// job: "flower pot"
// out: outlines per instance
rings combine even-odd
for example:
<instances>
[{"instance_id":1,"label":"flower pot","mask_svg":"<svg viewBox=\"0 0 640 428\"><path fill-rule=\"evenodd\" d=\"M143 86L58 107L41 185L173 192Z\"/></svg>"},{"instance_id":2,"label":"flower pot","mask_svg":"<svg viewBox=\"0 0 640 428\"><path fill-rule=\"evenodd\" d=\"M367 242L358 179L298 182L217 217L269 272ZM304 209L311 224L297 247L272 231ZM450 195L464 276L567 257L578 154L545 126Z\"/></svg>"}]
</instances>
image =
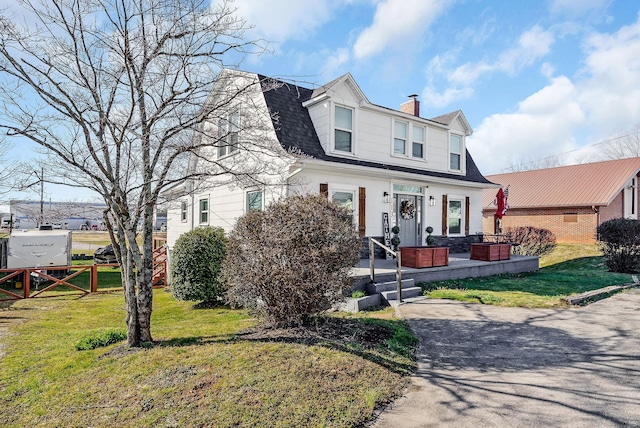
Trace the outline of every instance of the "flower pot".
<instances>
[{"instance_id":1,"label":"flower pot","mask_svg":"<svg viewBox=\"0 0 640 428\"><path fill-rule=\"evenodd\" d=\"M448 265L448 261L449 247L423 247L417 246L415 247L400 247L402 262L402 266L414 268L422 268L438 266L444 266Z\"/></svg>"},{"instance_id":2,"label":"flower pot","mask_svg":"<svg viewBox=\"0 0 640 428\"><path fill-rule=\"evenodd\" d=\"M487 261L508 260L510 257L510 252L511 244L485 243L481 243L479 244L471 244L471 253L470 258L473 260Z\"/></svg>"}]
</instances>

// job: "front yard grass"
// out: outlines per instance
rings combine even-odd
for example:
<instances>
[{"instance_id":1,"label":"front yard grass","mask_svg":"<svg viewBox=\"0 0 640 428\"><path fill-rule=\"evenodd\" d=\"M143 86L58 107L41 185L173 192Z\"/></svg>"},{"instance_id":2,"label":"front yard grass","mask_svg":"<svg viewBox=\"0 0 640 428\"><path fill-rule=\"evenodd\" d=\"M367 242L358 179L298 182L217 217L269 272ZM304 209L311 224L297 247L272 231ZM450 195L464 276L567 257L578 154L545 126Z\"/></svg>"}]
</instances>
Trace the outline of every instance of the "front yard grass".
<instances>
[{"instance_id":1,"label":"front yard grass","mask_svg":"<svg viewBox=\"0 0 640 428\"><path fill-rule=\"evenodd\" d=\"M614 285L632 282L631 275L608 272L603 258L595 245L579 245L559 244L552 254L541 258L539 272L445 281L421 284L425 293L431 298L441 298L503 306L540 307L558 307L563 305L560 299L567 296Z\"/></svg>"},{"instance_id":2,"label":"front yard grass","mask_svg":"<svg viewBox=\"0 0 640 428\"><path fill-rule=\"evenodd\" d=\"M257 322L243 311L226 308L194 309L192 303L175 301L165 290L155 290L152 331L157 342L142 350L130 350L121 343L91 350L75 351L75 345L88 334L124 328L124 301L121 293L55 298L22 300L0 308L0 355L0 426L267 426L271 427L312 426L346 427L363 425L380 405L400 395L408 383L408 375L415 368L413 348L417 342L405 323L395 320L343 316L331 318L331 322L320 321L303 336L292 330L290 335L255 334ZM325 324L339 327L336 335L324 335Z\"/></svg>"}]
</instances>

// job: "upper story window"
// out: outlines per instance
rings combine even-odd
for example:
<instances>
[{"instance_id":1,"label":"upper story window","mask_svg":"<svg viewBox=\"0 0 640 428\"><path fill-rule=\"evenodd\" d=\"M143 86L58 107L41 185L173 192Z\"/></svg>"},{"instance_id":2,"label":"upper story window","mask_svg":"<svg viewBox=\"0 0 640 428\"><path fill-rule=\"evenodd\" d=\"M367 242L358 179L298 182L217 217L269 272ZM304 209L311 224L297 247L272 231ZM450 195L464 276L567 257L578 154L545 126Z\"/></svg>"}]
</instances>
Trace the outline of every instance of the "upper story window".
<instances>
[{"instance_id":1,"label":"upper story window","mask_svg":"<svg viewBox=\"0 0 640 428\"><path fill-rule=\"evenodd\" d=\"M403 122L394 121L394 145L393 150L394 154L399 154L406 155L407 135L407 124Z\"/></svg>"},{"instance_id":2,"label":"upper story window","mask_svg":"<svg viewBox=\"0 0 640 428\"><path fill-rule=\"evenodd\" d=\"M255 211L261 211L263 208L263 191L249 191L246 195L246 212Z\"/></svg>"},{"instance_id":3,"label":"upper story window","mask_svg":"<svg viewBox=\"0 0 640 428\"><path fill-rule=\"evenodd\" d=\"M450 147L449 151L450 155L450 169L453 170L460 171L462 168L461 162L462 146L462 136L454 134L450 134Z\"/></svg>"},{"instance_id":4,"label":"upper story window","mask_svg":"<svg viewBox=\"0 0 640 428\"><path fill-rule=\"evenodd\" d=\"M335 123L334 148L335 150L349 153L353 152L353 110L349 108L339 106L335 106Z\"/></svg>"},{"instance_id":5,"label":"upper story window","mask_svg":"<svg viewBox=\"0 0 640 428\"><path fill-rule=\"evenodd\" d=\"M200 199L199 202L199 223L202 224L208 224L209 203L208 199Z\"/></svg>"},{"instance_id":6,"label":"upper story window","mask_svg":"<svg viewBox=\"0 0 640 428\"><path fill-rule=\"evenodd\" d=\"M425 128L421 126L412 125L412 157L424 159L425 155Z\"/></svg>"},{"instance_id":7,"label":"upper story window","mask_svg":"<svg viewBox=\"0 0 640 428\"><path fill-rule=\"evenodd\" d=\"M180 214L181 222L187 222L187 210L188 205L186 201L181 201L181 209Z\"/></svg>"},{"instance_id":8,"label":"upper story window","mask_svg":"<svg viewBox=\"0 0 640 428\"><path fill-rule=\"evenodd\" d=\"M218 144L218 159L234 153L238 150L238 146L240 125L240 115L237 111L225 118L221 118L218 123L218 135L219 139Z\"/></svg>"}]
</instances>

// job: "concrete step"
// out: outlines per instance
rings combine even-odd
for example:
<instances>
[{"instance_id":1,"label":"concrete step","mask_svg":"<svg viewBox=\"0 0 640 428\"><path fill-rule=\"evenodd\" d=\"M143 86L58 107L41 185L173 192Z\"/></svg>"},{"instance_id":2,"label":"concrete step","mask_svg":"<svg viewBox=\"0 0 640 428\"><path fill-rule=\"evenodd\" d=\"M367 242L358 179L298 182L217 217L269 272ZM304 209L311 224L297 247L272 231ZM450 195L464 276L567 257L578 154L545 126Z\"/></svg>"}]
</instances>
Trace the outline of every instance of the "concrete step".
<instances>
[{"instance_id":1,"label":"concrete step","mask_svg":"<svg viewBox=\"0 0 640 428\"><path fill-rule=\"evenodd\" d=\"M410 298L415 297L422 296L422 291L421 287L411 287L407 288L402 288L402 296L403 300L406 298ZM390 301L397 300L397 289L392 291L385 291L381 292L383 302L389 303Z\"/></svg>"},{"instance_id":2,"label":"concrete step","mask_svg":"<svg viewBox=\"0 0 640 428\"><path fill-rule=\"evenodd\" d=\"M407 298L403 297L402 303L397 300L392 300L387 303L391 306L391 307L396 308L403 304L411 303L416 302L423 300L430 298L429 297L422 295L420 296Z\"/></svg>"},{"instance_id":3,"label":"concrete step","mask_svg":"<svg viewBox=\"0 0 640 428\"><path fill-rule=\"evenodd\" d=\"M377 283L372 284L370 283L366 285L366 289L368 294L372 294L383 293L381 292L396 290L397 288L397 281L389 281L391 282ZM415 286L415 282L414 279L402 279L402 289L410 288Z\"/></svg>"}]
</instances>

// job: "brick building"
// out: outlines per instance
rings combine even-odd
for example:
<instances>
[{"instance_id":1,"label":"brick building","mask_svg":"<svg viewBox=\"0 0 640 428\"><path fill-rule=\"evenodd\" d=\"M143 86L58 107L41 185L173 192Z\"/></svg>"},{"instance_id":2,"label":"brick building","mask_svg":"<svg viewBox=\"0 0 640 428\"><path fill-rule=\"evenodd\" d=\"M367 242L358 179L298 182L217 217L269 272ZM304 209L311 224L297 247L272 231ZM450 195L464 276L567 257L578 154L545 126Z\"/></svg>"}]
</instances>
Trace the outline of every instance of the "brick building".
<instances>
[{"instance_id":1,"label":"brick building","mask_svg":"<svg viewBox=\"0 0 640 428\"><path fill-rule=\"evenodd\" d=\"M598 225L610 219L622 217L638 219L638 177L640 170L640 158L625 159L520 172L485 176L492 182L500 184L505 188L509 185L508 210L502 221L502 228L522 226L534 226L551 230L559 243L595 243L595 232ZM495 189L486 189L483 194L483 233L495 233L495 207L493 203L496 195Z\"/></svg>"}]
</instances>

